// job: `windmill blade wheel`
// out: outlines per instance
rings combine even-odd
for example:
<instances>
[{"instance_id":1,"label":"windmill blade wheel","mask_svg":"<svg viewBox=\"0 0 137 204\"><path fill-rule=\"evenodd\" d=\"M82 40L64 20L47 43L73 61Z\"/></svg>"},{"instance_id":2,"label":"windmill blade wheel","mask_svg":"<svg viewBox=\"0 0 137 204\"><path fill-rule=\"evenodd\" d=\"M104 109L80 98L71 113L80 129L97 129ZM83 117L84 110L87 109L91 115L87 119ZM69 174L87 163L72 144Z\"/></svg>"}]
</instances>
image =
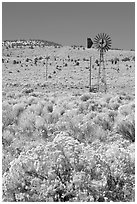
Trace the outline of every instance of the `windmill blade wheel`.
<instances>
[{"instance_id":1,"label":"windmill blade wheel","mask_svg":"<svg viewBox=\"0 0 137 204\"><path fill-rule=\"evenodd\" d=\"M110 36L104 33L101 33L97 35L94 39L94 44L96 49L101 50L105 52L109 50L111 47L111 40Z\"/></svg>"}]
</instances>

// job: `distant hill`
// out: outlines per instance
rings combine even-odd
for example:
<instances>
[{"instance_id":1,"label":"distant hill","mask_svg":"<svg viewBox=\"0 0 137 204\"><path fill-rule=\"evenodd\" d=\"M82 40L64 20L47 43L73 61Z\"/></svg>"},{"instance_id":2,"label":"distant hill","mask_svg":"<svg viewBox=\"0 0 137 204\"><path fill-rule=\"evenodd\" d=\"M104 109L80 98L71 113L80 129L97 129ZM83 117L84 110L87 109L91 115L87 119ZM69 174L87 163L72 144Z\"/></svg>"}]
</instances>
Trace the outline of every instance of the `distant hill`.
<instances>
[{"instance_id":1,"label":"distant hill","mask_svg":"<svg viewBox=\"0 0 137 204\"><path fill-rule=\"evenodd\" d=\"M33 50L33 47L37 46L42 47L49 46L62 47L62 45L54 42L44 40L36 39L32 39L26 40L23 39L19 40L6 40L2 42L2 46L5 46L11 48L18 47L22 47L26 46L25 47L27 46L32 48Z\"/></svg>"}]
</instances>

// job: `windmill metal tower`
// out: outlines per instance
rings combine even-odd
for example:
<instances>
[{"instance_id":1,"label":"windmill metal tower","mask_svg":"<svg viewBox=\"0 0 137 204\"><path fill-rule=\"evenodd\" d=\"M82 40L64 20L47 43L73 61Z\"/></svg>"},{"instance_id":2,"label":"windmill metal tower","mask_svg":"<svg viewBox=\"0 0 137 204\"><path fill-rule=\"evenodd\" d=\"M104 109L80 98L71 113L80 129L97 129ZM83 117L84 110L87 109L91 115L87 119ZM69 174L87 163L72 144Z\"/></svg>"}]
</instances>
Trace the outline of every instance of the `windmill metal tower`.
<instances>
[{"instance_id":1,"label":"windmill metal tower","mask_svg":"<svg viewBox=\"0 0 137 204\"><path fill-rule=\"evenodd\" d=\"M111 45L111 38L109 37L110 36L104 33L100 33L102 34L98 34L94 39L94 44L96 49L99 50L100 54L99 69L98 76L98 80L97 84L98 86L98 90L99 92L100 88L104 88L105 93L107 90L106 76L105 69L104 54L104 52L108 51L110 49Z\"/></svg>"}]
</instances>

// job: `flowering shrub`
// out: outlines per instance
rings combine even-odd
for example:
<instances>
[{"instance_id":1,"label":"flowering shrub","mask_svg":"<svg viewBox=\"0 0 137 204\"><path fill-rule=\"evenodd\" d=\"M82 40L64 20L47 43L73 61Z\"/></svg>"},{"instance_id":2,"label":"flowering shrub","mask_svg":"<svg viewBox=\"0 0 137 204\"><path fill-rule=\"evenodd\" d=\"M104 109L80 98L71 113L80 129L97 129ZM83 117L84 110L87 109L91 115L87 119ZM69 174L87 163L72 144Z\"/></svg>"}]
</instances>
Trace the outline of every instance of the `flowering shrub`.
<instances>
[{"instance_id":1,"label":"flowering shrub","mask_svg":"<svg viewBox=\"0 0 137 204\"><path fill-rule=\"evenodd\" d=\"M56 136L52 143L47 143L47 145L39 145L30 149L26 152L22 153L19 157L11 162L9 171L4 174L3 179L3 195L4 201L70 201L80 201L81 199L84 201L99 201L100 199L110 201L126 201L133 200L134 180L135 169L133 160L131 159L132 153L129 154L125 149L117 145L113 146L105 145L105 146L100 143L89 146L85 146L74 139L64 134L61 134ZM96 149L98 145L98 150Z\"/></svg>"},{"instance_id":2,"label":"flowering shrub","mask_svg":"<svg viewBox=\"0 0 137 204\"><path fill-rule=\"evenodd\" d=\"M38 98L31 96L28 98L23 97L15 101L3 102L3 125L4 125L2 138L3 146L3 201L12 202L81 202L133 202L135 199L135 122L134 116L135 104L132 98L124 95L96 97L96 95L83 98L83 96L89 94L83 94L81 97L76 95L59 98L54 98L54 104L47 95L42 98Z\"/></svg>"}]
</instances>

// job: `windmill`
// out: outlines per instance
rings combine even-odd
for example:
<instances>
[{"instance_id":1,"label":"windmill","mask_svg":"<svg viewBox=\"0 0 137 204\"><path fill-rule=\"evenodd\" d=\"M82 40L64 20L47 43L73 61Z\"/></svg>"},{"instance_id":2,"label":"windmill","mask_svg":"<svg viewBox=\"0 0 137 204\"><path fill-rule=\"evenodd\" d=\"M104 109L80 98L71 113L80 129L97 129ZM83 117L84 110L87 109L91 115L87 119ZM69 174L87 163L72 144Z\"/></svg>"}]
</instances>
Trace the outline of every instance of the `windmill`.
<instances>
[{"instance_id":1,"label":"windmill","mask_svg":"<svg viewBox=\"0 0 137 204\"><path fill-rule=\"evenodd\" d=\"M105 68L104 57L104 53L110 49L111 47L111 38L109 37L110 36L104 33L101 33L97 35L94 39L94 45L97 50L99 50L100 54L99 66L98 79L98 92L100 89L100 85L102 88L102 84L104 87L105 93L107 89L106 77Z\"/></svg>"}]
</instances>

